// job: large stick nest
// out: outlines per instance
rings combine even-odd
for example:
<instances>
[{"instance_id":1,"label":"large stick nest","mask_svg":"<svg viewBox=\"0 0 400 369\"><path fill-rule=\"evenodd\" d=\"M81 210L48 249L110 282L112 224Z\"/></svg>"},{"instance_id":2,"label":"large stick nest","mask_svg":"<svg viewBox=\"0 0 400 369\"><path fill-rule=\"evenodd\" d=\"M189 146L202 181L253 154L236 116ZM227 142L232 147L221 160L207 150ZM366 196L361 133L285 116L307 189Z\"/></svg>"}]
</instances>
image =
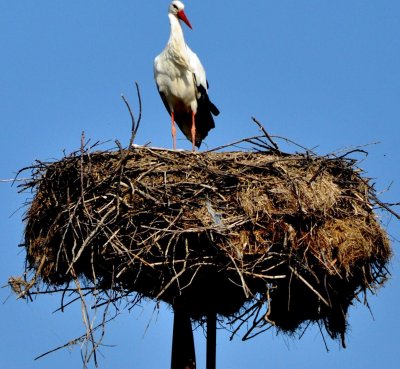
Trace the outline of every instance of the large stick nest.
<instances>
[{"instance_id":1,"label":"large stick nest","mask_svg":"<svg viewBox=\"0 0 400 369\"><path fill-rule=\"evenodd\" d=\"M136 147L129 151L95 152L82 151L52 163L37 163L32 169L32 179L23 186L34 191L34 197L27 212L25 238L28 270L34 271L36 286L40 280L43 289L66 286L77 280L98 292L114 290L122 297L132 292L186 308L193 319L200 320L209 313L215 312L240 328L246 323L247 333L272 326L290 334L309 321L324 325L331 338L343 338L346 330L348 308L359 293L375 289L384 283L387 274L386 267L391 255L389 242L373 211L375 192L350 159L302 154L285 155L279 152L211 152L197 153L156 149L147 147Z\"/></svg>"}]
</instances>

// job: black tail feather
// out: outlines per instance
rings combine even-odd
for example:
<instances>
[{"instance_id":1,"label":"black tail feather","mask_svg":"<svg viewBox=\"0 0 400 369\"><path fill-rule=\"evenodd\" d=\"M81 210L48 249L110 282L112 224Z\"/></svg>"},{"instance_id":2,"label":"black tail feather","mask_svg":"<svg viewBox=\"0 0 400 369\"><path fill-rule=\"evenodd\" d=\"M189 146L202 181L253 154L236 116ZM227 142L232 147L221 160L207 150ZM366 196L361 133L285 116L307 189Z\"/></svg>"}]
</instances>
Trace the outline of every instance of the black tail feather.
<instances>
[{"instance_id":1,"label":"black tail feather","mask_svg":"<svg viewBox=\"0 0 400 369\"><path fill-rule=\"evenodd\" d=\"M220 112L218 108L209 100L210 108L211 113L215 116L218 116Z\"/></svg>"}]
</instances>

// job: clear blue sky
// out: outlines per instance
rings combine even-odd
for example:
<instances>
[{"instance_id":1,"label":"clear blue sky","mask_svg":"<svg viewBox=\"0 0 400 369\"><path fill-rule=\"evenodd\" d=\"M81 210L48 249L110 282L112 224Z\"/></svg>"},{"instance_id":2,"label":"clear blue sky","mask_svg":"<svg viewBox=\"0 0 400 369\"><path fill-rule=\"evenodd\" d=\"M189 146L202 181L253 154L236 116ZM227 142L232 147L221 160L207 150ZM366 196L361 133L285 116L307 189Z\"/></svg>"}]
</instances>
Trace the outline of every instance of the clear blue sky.
<instances>
[{"instance_id":1,"label":"clear blue sky","mask_svg":"<svg viewBox=\"0 0 400 369\"><path fill-rule=\"evenodd\" d=\"M288 137L323 154L349 146L380 142L367 148L370 154L360 165L373 180L384 201L395 202L400 201L400 2L396 0L347 0L215 1L186 1L186 12L194 30L185 29L186 40L204 63L210 85L210 96L221 112L203 148L210 148L256 134L257 130L249 117L256 116L271 134ZM124 93L131 101L135 100L133 81L139 81L143 102L143 120L136 143L172 147L169 119L155 87L152 69L153 59L164 47L169 35L167 12L169 1L43 0L0 1L0 146L0 179L12 178L18 169L29 165L35 160L60 159L64 149L69 152L78 148L82 131L94 141L120 140L125 146L129 140L130 120L119 94ZM348 348L340 350L338 342L329 342L330 352L326 352L317 329L311 329L300 342L268 333L244 344L239 338L230 343L226 333L218 332L218 368L238 369L252 367L282 369L399 368L400 352L398 345L400 290L399 244L393 243L396 253L391 266L392 278L376 297L369 297L375 320L365 306L357 305L350 310ZM59 296L41 298L33 303L18 302L5 287L0 292L0 368L14 369L81 368L79 348L59 352L34 363L34 357L79 335L82 329L79 303L62 313L52 313L59 305ZM100 368L169 368L172 313L163 306L157 314L152 315L153 303L123 315L109 327L105 342L116 347L103 347ZM24 251L16 247L23 237L23 210L18 210L31 195L18 193L9 183L0 183L0 232L2 251L0 263L0 281L3 286L10 275L18 275L23 269ZM199 369L204 369L204 338L202 332L196 334ZM392 237L399 237L399 224L386 216L383 221ZM178 143L180 148L191 148L180 133Z\"/></svg>"}]
</instances>

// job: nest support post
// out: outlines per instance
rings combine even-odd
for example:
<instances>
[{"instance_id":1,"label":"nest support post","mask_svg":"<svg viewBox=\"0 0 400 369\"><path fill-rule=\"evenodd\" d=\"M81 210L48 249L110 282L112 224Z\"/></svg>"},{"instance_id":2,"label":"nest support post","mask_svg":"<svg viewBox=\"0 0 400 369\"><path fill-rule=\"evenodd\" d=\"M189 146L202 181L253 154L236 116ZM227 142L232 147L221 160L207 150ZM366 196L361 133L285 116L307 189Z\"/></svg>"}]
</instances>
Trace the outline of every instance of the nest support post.
<instances>
[{"instance_id":1,"label":"nest support post","mask_svg":"<svg viewBox=\"0 0 400 369\"><path fill-rule=\"evenodd\" d=\"M209 313L207 317L207 338L206 369L216 369L216 314L214 313Z\"/></svg>"},{"instance_id":2,"label":"nest support post","mask_svg":"<svg viewBox=\"0 0 400 369\"><path fill-rule=\"evenodd\" d=\"M185 311L179 308L175 308L174 311L173 336L172 343L171 369L195 369L196 367L195 349L194 345L193 332L190 317Z\"/></svg>"}]
</instances>

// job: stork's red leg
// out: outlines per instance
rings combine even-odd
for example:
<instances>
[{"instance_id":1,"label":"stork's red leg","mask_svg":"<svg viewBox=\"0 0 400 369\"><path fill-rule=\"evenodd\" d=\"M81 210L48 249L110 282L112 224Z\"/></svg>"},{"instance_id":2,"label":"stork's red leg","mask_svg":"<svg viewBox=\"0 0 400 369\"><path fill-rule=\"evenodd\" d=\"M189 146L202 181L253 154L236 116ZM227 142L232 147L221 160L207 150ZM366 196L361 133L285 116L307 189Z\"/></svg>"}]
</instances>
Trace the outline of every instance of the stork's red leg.
<instances>
[{"instance_id":1,"label":"stork's red leg","mask_svg":"<svg viewBox=\"0 0 400 369\"><path fill-rule=\"evenodd\" d=\"M176 150L176 130L174 117L174 113L172 110L171 115L171 120L172 124L171 126L173 142L173 149Z\"/></svg>"},{"instance_id":2,"label":"stork's red leg","mask_svg":"<svg viewBox=\"0 0 400 369\"><path fill-rule=\"evenodd\" d=\"M192 146L192 151L195 151L195 141L196 135L195 118L195 114L196 113L192 112L192 125L191 130Z\"/></svg>"}]
</instances>

